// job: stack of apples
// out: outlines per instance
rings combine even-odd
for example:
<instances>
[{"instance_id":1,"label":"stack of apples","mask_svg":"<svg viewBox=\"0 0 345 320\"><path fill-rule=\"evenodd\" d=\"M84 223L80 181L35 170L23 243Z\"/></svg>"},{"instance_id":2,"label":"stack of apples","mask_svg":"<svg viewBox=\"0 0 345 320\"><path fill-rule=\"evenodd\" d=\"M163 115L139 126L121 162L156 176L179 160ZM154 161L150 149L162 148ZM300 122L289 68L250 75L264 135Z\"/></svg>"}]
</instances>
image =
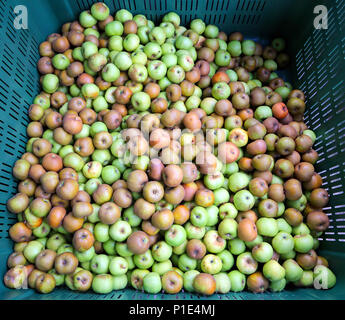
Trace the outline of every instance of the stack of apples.
<instances>
[{"instance_id":1,"label":"stack of apples","mask_svg":"<svg viewBox=\"0 0 345 320\"><path fill-rule=\"evenodd\" d=\"M182 290L207 295L247 290L258 293L268 290L279 292L290 286L324 288L334 287L336 279L325 258L317 254L320 235L329 227L329 218L323 211L330 197L322 185L322 178L314 169L319 154L312 148L316 137L303 121L306 96L278 75L277 71L290 65L283 38L276 38L266 46L245 38L239 31L227 34L214 25L207 25L200 19L191 20L189 29L181 25L179 15L173 12L164 15L161 23L156 25L141 14L134 15L123 8L112 15L105 3L96 3L88 10L81 13L78 20L64 24L60 33L51 34L39 47L41 57L37 63L42 89L28 109L30 121L27 127L28 141L25 154L14 163L13 174L18 181L18 193L7 202L8 210L19 219L9 230L9 236L14 242L14 251L8 258L8 270L4 277L6 287L20 289L27 285L42 293L48 293L61 285L82 293L89 290L104 294L130 287L150 293L177 293Z\"/></svg>"}]
</instances>

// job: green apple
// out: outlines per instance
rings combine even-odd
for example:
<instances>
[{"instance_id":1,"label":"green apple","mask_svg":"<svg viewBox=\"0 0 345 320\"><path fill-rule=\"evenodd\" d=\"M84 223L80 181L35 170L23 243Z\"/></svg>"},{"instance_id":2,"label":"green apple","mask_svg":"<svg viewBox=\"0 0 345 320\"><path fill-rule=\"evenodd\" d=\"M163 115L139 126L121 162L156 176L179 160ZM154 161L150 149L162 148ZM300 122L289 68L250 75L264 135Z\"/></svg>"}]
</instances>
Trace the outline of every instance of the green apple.
<instances>
[{"instance_id":1,"label":"green apple","mask_svg":"<svg viewBox=\"0 0 345 320\"><path fill-rule=\"evenodd\" d=\"M201 270L206 273L213 274L211 275L216 274L220 272L222 268L222 262L220 258L216 255L212 254L208 254L202 259L201 264Z\"/></svg>"},{"instance_id":2,"label":"green apple","mask_svg":"<svg viewBox=\"0 0 345 320\"><path fill-rule=\"evenodd\" d=\"M246 285L246 277L244 274L237 270L232 270L234 271L229 272L228 276L230 280L231 284L231 291L234 292L239 292L243 291Z\"/></svg>"},{"instance_id":3,"label":"green apple","mask_svg":"<svg viewBox=\"0 0 345 320\"><path fill-rule=\"evenodd\" d=\"M235 193L236 192L240 191L240 190L245 188L248 186L251 179L251 177L247 174L243 172L236 172L232 174L231 174L228 181L229 181L229 185L228 185L230 190Z\"/></svg>"},{"instance_id":4,"label":"green apple","mask_svg":"<svg viewBox=\"0 0 345 320\"><path fill-rule=\"evenodd\" d=\"M295 260L291 259L287 259L282 265L285 270L285 274L286 280L291 282L295 282L300 280L303 274L303 270L298 264Z\"/></svg>"},{"instance_id":5,"label":"green apple","mask_svg":"<svg viewBox=\"0 0 345 320\"><path fill-rule=\"evenodd\" d=\"M270 282L270 283L269 287L272 292L280 292L284 290L286 286L287 282L285 278L279 280Z\"/></svg>"},{"instance_id":6,"label":"green apple","mask_svg":"<svg viewBox=\"0 0 345 320\"><path fill-rule=\"evenodd\" d=\"M285 254L289 252L294 249L294 241L293 237L289 233L281 231L272 239L272 245L275 251L280 254Z\"/></svg>"},{"instance_id":7,"label":"green apple","mask_svg":"<svg viewBox=\"0 0 345 320\"><path fill-rule=\"evenodd\" d=\"M178 259L178 267L181 271L185 272L187 271L196 269L197 265L197 260L189 257L187 254L182 254Z\"/></svg>"},{"instance_id":8,"label":"green apple","mask_svg":"<svg viewBox=\"0 0 345 320\"><path fill-rule=\"evenodd\" d=\"M294 250L297 252L302 253L306 253L312 249L314 244L313 237L309 234L304 234L300 235L295 235L293 239L294 239Z\"/></svg>"},{"instance_id":9,"label":"green apple","mask_svg":"<svg viewBox=\"0 0 345 320\"><path fill-rule=\"evenodd\" d=\"M128 269L128 263L126 259L118 256L119 257L114 257L110 259L109 266L109 270L112 275L116 276L125 275Z\"/></svg>"},{"instance_id":10,"label":"green apple","mask_svg":"<svg viewBox=\"0 0 345 320\"><path fill-rule=\"evenodd\" d=\"M110 237L114 240L118 242L122 242L126 240L132 232L132 229L129 223L125 221L121 220L119 220L114 223L114 224L110 226L109 233Z\"/></svg>"},{"instance_id":11,"label":"green apple","mask_svg":"<svg viewBox=\"0 0 345 320\"><path fill-rule=\"evenodd\" d=\"M235 261L233 255L226 249L216 255L222 260L222 267L221 271L223 272L231 270L231 269L233 266Z\"/></svg>"},{"instance_id":12,"label":"green apple","mask_svg":"<svg viewBox=\"0 0 345 320\"><path fill-rule=\"evenodd\" d=\"M108 272L109 266L109 256L108 256L104 254L97 254L99 255L95 255L91 260L91 264L90 265L91 271L97 274L104 274Z\"/></svg>"},{"instance_id":13,"label":"green apple","mask_svg":"<svg viewBox=\"0 0 345 320\"><path fill-rule=\"evenodd\" d=\"M260 263L265 263L272 259L273 255L273 249L271 245L269 243L265 242L261 242L252 248L252 254L255 260Z\"/></svg>"},{"instance_id":14,"label":"green apple","mask_svg":"<svg viewBox=\"0 0 345 320\"><path fill-rule=\"evenodd\" d=\"M222 272L221 273L215 274L214 277L216 281L216 292L223 294L227 293L230 291L231 287L231 283L230 279L226 273Z\"/></svg>"},{"instance_id":15,"label":"green apple","mask_svg":"<svg viewBox=\"0 0 345 320\"><path fill-rule=\"evenodd\" d=\"M92 288L95 293L103 294L107 294L113 291L113 286L114 288L113 282L113 278L111 275L107 274L98 274L94 276L92 283Z\"/></svg>"},{"instance_id":16,"label":"green apple","mask_svg":"<svg viewBox=\"0 0 345 320\"><path fill-rule=\"evenodd\" d=\"M216 230L211 230L207 231L204 237L203 241L206 246L208 252L213 253L218 253L222 252L225 248L226 246L226 242L219 234Z\"/></svg>"},{"instance_id":17,"label":"green apple","mask_svg":"<svg viewBox=\"0 0 345 320\"><path fill-rule=\"evenodd\" d=\"M202 227L206 226L208 217L206 209L200 206L197 206L193 208L190 215L190 220L193 225L198 227Z\"/></svg>"},{"instance_id":18,"label":"green apple","mask_svg":"<svg viewBox=\"0 0 345 320\"><path fill-rule=\"evenodd\" d=\"M234 204L237 210L242 211L247 211L251 209L254 205L255 203L255 199L253 195L247 190L241 190L237 192L236 192L234 196Z\"/></svg>"},{"instance_id":19,"label":"green apple","mask_svg":"<svg viewBox=\"0 0 345 320\"><path fill-rule=\"evenodd\" d=\"M255 260L250 252L244 252L239 255L236 260L236 265L239 271L244 274L249 275L253 273L257 270L258 266L258 264L256 260Z\"/></svg>"},{"instance_id":20,"label":"green apple","mask_svg":"<svg viewBox=\"0 0 345 320\"><path fill-rule=\"evenodd\" d=\"M126 288L128 283L128 280L127 275L120 275L118 276L113 276L112 278L113 290L121 290Z\"/></svg>"},{"instance_id":21,"label":"green apple","mask_svg":"<svg viewBox=\"0 0 345 320\"><path fill-rule=\"evenodd\" d=\"M266 278L271 281L277 281L283 279L285 276L285 269L275 260L271 260L267 262L266 262L263 267L263 273Z\"/></svg>"},{"instance_id":22,"label":"green apple","mask_svg":"<svg viewBox=\"0 0 345 320\"><path fill-rule=\"evenodd\" d=\"M194 292L193 282L195 278L200 272L196 270L190 270L185 272L184 271L183 278L183 285L185 290L189 292Z\"/></svg>"},{"instance_id":23,"label":"green apple","mask_svg":"<svg viewBox=\"0 0 345 320\"><path fill-rule=\"evenodd\" d=\"M269 218L263 217L257 220L256 224L259 235L264 236L270 237L274 237L278 232L278 225L277 221L273 218Z\"/></svg>"},{"instance_id":24,"label":"green apple","mask_svg":"<svg viewBox=\"0 0 345 320\"><path fill-rule=\"evenodd\" d=\"M187 233L184 227L176 224L173 224L165 233L165 239L166 243L173 247L181 245L186 239L187 235Z\"/></svg>"},{"instance_id":25,"label":"green apple","mask_svg":"<svg viewBox=\"0 0 345 320\"><path fill-rule=\"evenodd\" d=\"M166 273L166 272L171 270L173 266L171 260L165 260L167 261L159 262L155 262L152 267L152 271L157 273L161 276Z\"/></svg>"},{"instance_id":26,"label":"green apple","mask_svg":"<svg viewBox=\"0 0 345 320\"><path fill-rule=\"evenodd\" d=\"M244 241L238 238L234 238L236 239L229 240L228 243L228 248L231 254L232 253L234 255L238 255L246 251L246 246Z\"/></svg>"},{"instance_id":27,"label":"green apple","mask_svg":"<svg viewBox=\"0 0 345 320\"><path fill-rule=\"evenodd\" d=\"M144 291L151 294L155 294L159 293L162 289L162 284L160 276L161 275L155 272L151 272L147 274L146 274L143 279L143 287Z\"/></svg>"},{"instance_id":28,"label":"green apple","mask_svg":"<svg viewBox=\"0 0 345 320\"><path fill-rule=\"evenodd\" d=\"M162 262L168 260L172 254L172 247L164 241L159 241L152 246L152 255L155 260L159 262Z\"/></svg>"}]
</instances>

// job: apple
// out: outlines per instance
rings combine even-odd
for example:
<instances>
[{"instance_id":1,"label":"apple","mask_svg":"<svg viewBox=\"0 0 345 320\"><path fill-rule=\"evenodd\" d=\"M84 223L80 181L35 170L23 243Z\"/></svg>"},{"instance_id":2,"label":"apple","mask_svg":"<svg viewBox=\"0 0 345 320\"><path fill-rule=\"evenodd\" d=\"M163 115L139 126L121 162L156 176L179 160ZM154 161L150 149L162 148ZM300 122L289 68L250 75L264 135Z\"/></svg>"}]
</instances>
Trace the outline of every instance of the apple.
<instances>
[{"instance_id":1,"label":"apple","mask_svg":"<svg viewBox=\"0 0 345 320\"><path fill-rule=\"evenodd\" d=\"M193 282L195 278L200 272L196 270L190 270L185 272L184 271L183 278L183 285L185 290L189 292L193 292L195 291L194 289Z\"/></svg>"},{"instance_id":2,"label":"apple","mask_svg":"<svg viewBox=\"0 0 345 320\"><path fill-rule=\"evenodd\" d=\"M230 62L231 58L231 56L226 50L220 49L218 50L217 51L215 57L215 62L218 66L223 67L228 66Z\"/></svg>"},{"instance_id":3,"label":"apple","mask_svg":"<svg viewBox=\"0 0 345 320\"><path fill-rule=\"evenodd\" d=\"M229 240L228 243L228 248L233 255L238 255L246 251L246 246L244 241L238 238L234 238L236 239Z\"/></svg>"},{"instance_id":4,"label":"apple","mask_svg":"<svg viewBox=\"0 0 345 320\"><path fill-rule=\"evenodd\" d=\"M95 255L95 251L94 246L91 246L89 249L83 252L80 252L76 250L73 252L79 261L80 263L85 262L91 261L92 259Z\"/></svg>"},{"instance_id":5,"label":"apple","mask_svg":"<svg viewBox=\"0 0 345 320\"><path fill-rule=\"evenodd\" d=\"M153 60L158 59L160 58L162 54L162 50L160 45L158 43L152 42L148 42L144 47L144 53L147 55L148 59Z\"/></svg>"},{"instance_id":6,"label":"apple","mask_svg":"<svg viewBox=\"0 0 345 320\"><path fill-rule=\"evenodd\" d=\"M109 270L112 275L116 276L125 275L128 269L128 263L126 259L122 257L114 257L110 259L109 266Z\"/></svg>"},{"instance_id":7,"label":"apple","mask_svg":"<svg viewBox=\"0 0 345 320\"><path fill-rule=\"evenodd\" d=\"M59 70L63 70L67 69L67 68L70 64L70 62L68 58L63 54L56 54L52 59L52 63L54 67L55 68Z\"/></svg>"},{"instance_id":8,"label":"apple","mask_svg":"<svg viewBox=\"0 0 345 320\"><path fill-rule=\"evenodd\" d=\"M92 283L92 288L95 293L103 294L107 294L113 291L113 278L111 275L107 274L98 274L94 276Z\"/></svg>"},{"instance_id":9,"label":"apple","mask_svg":"<svg viewBox=\"0 0 345 320\"><path fill-rule=\"evenodd\" d=\"M247 211L251 209L254 205L255 203L255 199L253 195L247 190L241 190L237 192L236 192L233 199L236 209L240 211Z\"/></svg>"},{"instance_id":10,"label":"apple","mask_svg":"<svg viewBox=\"0 0 345 320\"><path fill-rule=\"evenodd\" d=\"M143 287L144 291L151 294L155 294L159 293L162 289L162 284L160 276L161 275L155 272L151 272L147 274L146 274L143 279Z\"/></svg>"},{"instance_id":11,"label":"apple","mask_svg":"<svg viewBox=\"0 0 345 320\"><path fill-rule=\"evenodd\" d=\"M172 23L175 27L176 29L180 24L181 20L180 17L177 13L173 12L166 13L163 17L162 21L164 22L168 22Z\"/></svg>"},{"instance_id":12,"label":"apple","mask_svg":"<svg viewBox=\"0 0 345 320\"><path fill-rule=\"evenodd\" d=\"M185 79L185 73L184 69L180 66L178 65L174 65L169 68L167 72L167 78L173 83L179 84L180 83Z\"/></svg>"},{"instance_id":13,"label":"apple","mask_svg":"<svg viewBox=\"0 0 345 320\"><path fill-rule=\"evenodd\" d=\"M126 22L126 21L134 19L132 13L125 9L121 9L117 11L115 15L115 20L120 21L122 23Z\"/></svg>"},{"instance_id":14,"label":"apple","mask_svg":"<svg viewBox=\"0 0 345 320\"><path fill-rule=\"evenodd\" d=\"M126 288L128 283L128 280L127 275L120 275L118 276L113 276L112 278L113 290L121 290Z\"/></svg>"},{"instance_id":15,"label":"apple","mask_svg":"<svg viewBox=\"0 0 345 320\"><path fill-rule=\"evenodd\" d=\"M197 265L197 260L190 257L186 254L182 254L178 259L178 267L181 271L185 272L187 271L196 269Z\"/></svg>"},{"instance_id":16,"label":"apple","mask_svg":"<svg viewBox=\"0 0 345 320\"><path fill-rule=\"evenodd\" d=\"M292 234L295 235L301 235L310 234L310 230L308 226L304 223L302 221L302 223L295 227L292 227Z\"/></svg>"},{"instance_id":17,"label":"apple","mask_svg":"<svg viewBox=\"0 0 345 320\"><path fill-rule=\"evenodd\" d=\"M150 77L155 80L159 80L165 77L165 76L167 72L167 67L165 63L159 60L153 60L148 63L147 70Z\"/></svg>"},{"instance_id":18,"label":"apple","mask_svg":"<svg viewBox=\"0 0 345 320\"><path fill-rule=\"evenodd\" d=\"M124 243L116 242L115 247L115 249L118 255L124 257L124 258L133 256L133 254L128 248L127 243Z\"/></svg>"},{"instance_id":19,"label":"apple","mask_svg":"<svg viewBox=\"0 0 345 320\"><path fill-rule=\"evenodd\" d=\"M287 282L285 278L275 281L272 281L269 286L269 287L272 292L280 292L284 290L286 286Z\"/></svg>"},{"instance_id":20,"label":"apple","mask_svg":"<svg viewBox=\"0 0 345 320\"><path fill-rule=\"evenodd\" d=\"M227 48L228 52L230 53L232 57L237 57L241 55L242 51L242 49L241 42L237 40L233 40L228 43Z\"/></svg>"},{"instance_id":21,"label":"apple","mask_svg":"<svg viewBox=\"0 0 345 320\"><path fill-rule=\"evenodd\" d=\"M172 269L172 264L171 260L165 260L167 261L159 262L154 262L153 266L152 267L152 271L157 273L161 276Z\"/></svg>"},{"instance_id":22,"label":"apple","mask_svg":"<svg viewBox=\"0 0 345 320\"><path fill-rule=\"evenodd\" d=\"M201 264L201 270L206 273L213 274L211 275L216 274L220 272L222 268L222 262L220 258L216 255L212 254L208 254L202 259Z\"/></svg>"},{"instance_id":23,"label":"apple","mask_svg":"<svg viewBox=\"0 0 345 320\"><path fill-rule=\"evenodd\" d=\"M217 206L213 205L211 206L206 208L207 218L206 226L210 227L211 226L215 226L218 222L218 218L219 210Z\"/></svg>"},{"instance_id":24,"label":"apple","mask_svg":"<svg viewBox=\"0 0 345 320\"><path fill-rule=\"evenodd\" d=\"M123 46L126 51L130 52L135 51L138 47L140 43L140 39L138 35L136 34L129 34L124 38L123 42Z\"/></svg>"},{"instance_id":25,"label":"apple","mask_svg":"<svg viewBox=\"0 0 345 320\"><path fill-rule=\"evenodd\" d=\"M223 272L217 274L215 274L214 277L216 281L216 292L219 293L224 294L229 292L231 288L231 281L227 274Z\"/></svg>"},{"instance_id":26,"label":"apple","mask_svg":"<svg viewBox=\"0 0 345 320\"><path fill-rule=\"evenodd\" d=\"M252 248L252 254L255 260L260 263L265 263L272 259L273 255L273 249L271 245L269 243L265 242L261 242Z\"/></svg>"},{"instance_id":27,"label":"apple","mask_svg":"<svg viewBox=\"0 0 345 320\"><path fill-rule=\"evenodd\" d=\"M187 237L187 233L184 227L176 224L173 224L165 233L165 242L171 246L175 247L180 245L185 241Z\"/></svg>"},{"instance_id":28,"label":"apple","mask_svg":"<svg viewBox=\"0 0 345 320\"><path fill-rule=\"evenodd\" d=\"M271 281L277 281L283 279L285 276L285 269L275 260L271 260L267 262L266 262L263 267L263 273L266 278Z\"/></svg>"},{"instance_id":29,"label":"apple","mask_svg":"<svg viewBox=\"0 0 345 320\"><path fill-rule=\"evenodd\" d=\"M230 240L236 238L237 236L237 229L238 225L236 221L232 218L226 218L222 220L218 226L218 232L221 237L226 240Z\"/></svg>"},{"instance_id":30,"label":"apple","mask_svg":"<svg viewBox=\"0 0 345 320\"><path fill-rule=\"evenodd\" d=\"M108 37L115 36L121 36L123 33L124 27L123 29L123 25L120 21L116 21L116 20L108 23L105 27L105 32Z\"/></svg>"},{"instance_id":31,"label":"apple","mask_svg":"<svg viewBox=\"0 0 345 320\"><path fill-rule=\"evenodd\" d=\"M49 94L51 94L55 92L58 88L59 84L59 78L54 74L47 74L43 76L42 81L42 87L45 92Z\"/></svg>"},{"instance_id":32,"label":"apple","mask_svg":"<svg viewBox=\"0 0 345 320\"><path fill-rule=\"evenodd\" d=\"M134 264L140 269L147 269L151 268L154 262L154 260L153 258L150 250L147 250L145 253L137 255L134 255L133 258Z\"/></svg>"},{"instance_id":33,"label":"apple","mask_svg":"<svg viewBox=\"0 0 345 320\"><path fill-rule=\"evenodd\" d=\"M54 234L52 234L48 239L46 244L46 248L55 251L57 251L60 246L66 243L66 239L65 238L62 234L56 233Z\"/></svg>"},{"instance_id":34,"label":"apple","mask_svg":"<svg viewBox=\"0 0 345 320\"><path fill-rule=\"evenodd\" d=\"M98 254L100 255L95 255L91 260L90 268L92 272L96 273L97 274L104 274L108 272L109 268L109 256L108 256L104 254Z\"/></svg>"},{"instance_id":35,"label":"apple","mask_svg":"<svg viewBox=\"0 0 345 320\"><path fill-rule=\"evenodd\" d=\"M188 242L187 238L186 240L185 238L184 242L182 242L179 246L175 246L172 248L172 252L177 255L180 255L186 252L186 249Z\"/></svg>"},{"instance_id":36,"label":"apple","mask_svg":"<svg viewBox=\"0 0 345 320\"><path fill-rule=\"evenodd\" d=\"M108 166L107 166L102 169L101 176L102 180L107 184L111 185L112 184L119 179L120 179L121 175L121 174L118 168L114 166L110 165Z\"/></svg>"},{"instance_id":37,"label":"apple","mask_svg":"<svg viewBox=\"0 0 345 320\"><path fill-rule=\"evenodd\" d=\"M148 270L134 269L130 275L130 282L133 288L137 290L142 290L143 288L143 280L146 275L150 273L150 271Z\"/></svg>"},{"instance_id":38,"label":"apple","mask_svg":"<svg viewBox=\"0 0 345 320\"><path fill-rule=\"evenodd\" d=\"M213 253L217 253L221 252L225 249L226 245L226 241L222 238L216 230L211 230L207 231L204 237L203 241L206 246L208 252Z\"/></svg>"},{"instance_id":39,"label":"apple","mask_svg":"<svg viewBox=\"0 0 345 320\"><path fill-rule=\"evenodd\" d=\"M191 29L196 32L200 35L204 33L206 26L203 20L199 19L195 19L191 21L190 26Z\"/></svg>"},{"instance_id":40,"label":"apple","mask_svg":"<svg viewBox=\"0 0 345 320\"><path fill-rule=\"evenodd\" d=\"M221 219L230 218L236 218L238 211L235 206L231 203L224 203L226 204L222 204L219 208L219 216Z\"/></svg>"},{"instance_id":41,"label":"apple","mask_svg":"<svg viewBox=\"0 0 345 320\"><path fill-rule=\"evenodd\" d=\"M301 235L295 235L293 239L294 239L294 250L297 252L302 253L306 253L312 249L314 244L314 242L313 237L309 234L303 234Z\"/></svg>"},{"instance_id":42,"label":"apple","mask_svg":"<svg viewBox=\"0 0 345 320\"><path fill-rule=\"evenodd\" d=\"M230 89L229 85L225 82L218 82L214 84L212 88L212 95L215 99L220 100L224 99L228 99L230 95Z\"/></svg>"},{"instance_id":43,"label":"apple","mask_svg":"<svg viewBox=\"0 0 345 320\"><path fill-rule=\"evenodd\" d=\"M236 260L236 265L239 271L244 274L247 275L249 275L253 273L257 270L258 266L258 264L256 260L255 260L250 252L244 252L239 255Z\"/></svg>"},{"instance_id":44,"label":"apple","mask_svg":"<svg viewBox=\"0 0 345 320\"><path fill-rule=\"evenodd\" d=\"M303 270L294 259L288 259L282 263L284 264L282 265L285 270L285 276L287 281L294 282L298 281L301 279L303 272Z\"/></svg>"},{"instance_id":45,"label":"apple","mask_svg":"<svg viewBox=\"0 0 345 320\"><path fill-rule=\"evenodd\" d=\"M235 193L247 187L248 186L251 179L249 175L243 172L236 172L232 174L231 174L228 181L229 185L228 185L230 190Z\"/></svg>"},{"instance_id":46,"label":"apple","mask_svg":"<svg viewBox=\"0 0 345 320\"><path fill-rule=\"evenodd\" d=\"M226 249L216 255L222 260L222 267L221 271L223 272L231 270L234 264L234 259L233 255Z\"/></svg>"},{"instance_id":47,"label":"apple","mask_svg":"<svg viewBox=\"0 0 345 320\"><path fill-rule=\"evenodd\" d=\"M187 222L184 226L186 232L187 238L188 239L199 239L199 240L203 238L206 232L206 231L205 227L197 227L192 224L189 222Z\"/></svg>"},{"instance_id":48,"label":"apple","mask_svg":"<svg viewBox=\"0 0 345 320\"><path fill-rule=\"evenodd\" d=\"M244 274L237 270L232 270L234 271L229 272L228 276L230 280L231 284L231 291L234 292L240 292L244 290L246 283L246 277Z\"/></svg>"},{"instance_id":49,"label":"apple","mask_svg":"<svg viewBox=\"0 0 345 320\"><path fill-rule=\"evenodd\" d=\"M168 54L164 54L161 58L161 61L164 63L167 68L169 68L175 65L177 65L178 60L176 55L173 53L166 53Z\"/></svg>"},{"instance_id":50,"label":"apple","mask_svg":"<svg viewBox=\"0 0 345 320\"><path fill-rule=\"evenodd\" d=\"M155 260L159 262L162 262L168 260L172 254L172 247L164 241L160 241L158 242L152 246L152 255Z\"/></svg>"},{"instance_id":51,"label":"apple","mask_svg":"<svg viewBox=\"0 0 345 320\"><path fill-rule=\"evenodd\" d=\"M190 220L193 225L198 227L202 227L206 226L208 217L206 209L200 206L197 206L193 208L190 215Z\"/></svg>"},{"instance_id":52,"label":"apple","mask_svg":"<svg viewBox=\"0 0 345 320\"><path fill-rule=\"evenodd\" d=\"M270 218L262 217L257 220L256 224L258 232L258 234L262 236L273 237L278 233L278 225L277 220L273 219L275 218Z\"/></svg>"},{"instance_id":53,"label":"apple","mask_svg":"<svg viewBox=\"0 0 345 320\"><path fill-rule=\"evenodd\" d=\"M243 41L242 42L242 51L244 55L250 56L254 55L256 46L254 41L252 40L245 40Z\"/></svg>"},{"instance_id":54,"label":"apple","mask_svg":"<svg viewBox=\"0 0 345 320\"><path fill-rule=\"evenodd\" d=\"M292 227L287 223L285 219L281 218L279 218L278 220L277 218L278 227L279 231L281 231L291 234L292 232Z\"/></svg>"},{"instance_id":55,"label":"apple","mask_svg":"<svg viewBox=\"0 0 345 320\"><path fill-rule=\"evenodd\" d=\"M114 224L110 226L109 233L110 237L114 240L118 242L122 242L126 240L132 232L132 229L129 223L125 221L121 220L119 220L114 223Z\"/></svg>"},{"instance_id":56,"label":"apple","mask_svg":"<svg viewBox=\"0 0 345 320\"><path fill-rule=\"evenodd\" d=\"M37 240L31 240L24 249L23 252L24 256L29 262L34 263L36 258L41 251L44 250L44 245L40 242Z\"/></svg>"},{"instance_id":57,"label":"apple","mask_svg":"<svg viewBox=\"0 0 345 320\"><path fill-rule=\"evenodd\" d=\"M134 108L139 111L145 111L149 109L151 104L151 100L149 95L147 93L143 92L137 92L132 95L131 102Z\"/></svg>"},{"instance_id":58,"label":"apple","mask_svg":"<svg viewBox=\"0 0 345 320\"><path fill-rule=\"evenodd\" d=\"M277 235L276 234L272 240L272 245L275 251L279 254L285 254L293 250L294 248L294 238L289 233L281 231Z\"/></svg>"},{"instance_id":59,"label":"apple","mask_svg":"<svg viewBox=\"0 0 345 320\"><path fill-rule=\"evenodd\" d=\"M115 52L118 53L122 51L123 49L123 38L120 36L116 35L109 37L108 46L109 50L114 53L113 55L109 55L112 57L112 59L111 61L115 60L113 58L114 58Z\"/></svg>"},{"instance_id":60,"label":"apple","mask_svg":"<svg viewBox=\"0 0 345 320\"><path fill-rule=\"evenodd\" d=\"M298 287L311 287L314 283L314 274L312 270L306 270L308 271L303 271L301 278L298 281L294 282L294 285Z\"/></svg>"}]
</instances>

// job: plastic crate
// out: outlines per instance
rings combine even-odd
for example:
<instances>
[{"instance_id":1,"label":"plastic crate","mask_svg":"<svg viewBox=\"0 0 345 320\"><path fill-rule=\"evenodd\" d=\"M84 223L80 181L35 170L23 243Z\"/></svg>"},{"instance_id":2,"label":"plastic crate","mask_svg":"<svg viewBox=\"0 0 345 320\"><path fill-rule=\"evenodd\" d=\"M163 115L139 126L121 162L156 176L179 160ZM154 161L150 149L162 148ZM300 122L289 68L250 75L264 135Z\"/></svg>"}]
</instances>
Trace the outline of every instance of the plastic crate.
<instances>
[{"instance_id":1,"label":"plastic crate","mask_svg":"<svg viewBox=\"0 0 345 320\"><path fill-rule=\"evenodd\" d=\"M345 299L345 196L344 192L345 180L345 87L344 79L345 39L345 2L341 0L326 1L274 0L125 0L105 1L113 14L117 9L126 8L135 14L142 13L156 22L167 12L174 11L181 15L181 24L186 24L196 17L201 18L207 23L216 24L225 32L241 31L248 37L264 42L277 34L286 37L292 61L289 72L285 74L295 87L302 89L306 93L307 101L306 121L316 132L318 137L315 147L320 156L317 166L317 170L324 180L324 186L332 196L329 205L325 210L331 221L330 227L321 240L321 253L328 258L331 266L337 276L337 285L331 290L297 289L289 290L279 293L266 293L257 295L246 292L212 296L208 298L185 293L174 295L150 295L130 289L115 291L108 295L85 294L75 293L65 289L58 289L48 295L40 295L31 290L11 290L4 287L2 277L6 270L6 260L11 251L13 243L8 239L8 230L17 218L6 210L6 200L16 192L16 184L11 174L12 166L25 150L26 138L27 110L34 97L39 91L39 76L36 70L36 62L39 58L38 45L48 34L59 31L62 24L77 18L81 11L91 6L94 1L86 0L0 0L0 254L0 299L158 299L162 300L209 299L237 300L248 299ZM328 30L318 30L314 28L313 21L316 16L313 12L314 7L321 4L328 8ZM13 22L15 18L14 8L18 5L25 5L28 10L28 29L15 30Z\"/></svg>"}]
</instances>

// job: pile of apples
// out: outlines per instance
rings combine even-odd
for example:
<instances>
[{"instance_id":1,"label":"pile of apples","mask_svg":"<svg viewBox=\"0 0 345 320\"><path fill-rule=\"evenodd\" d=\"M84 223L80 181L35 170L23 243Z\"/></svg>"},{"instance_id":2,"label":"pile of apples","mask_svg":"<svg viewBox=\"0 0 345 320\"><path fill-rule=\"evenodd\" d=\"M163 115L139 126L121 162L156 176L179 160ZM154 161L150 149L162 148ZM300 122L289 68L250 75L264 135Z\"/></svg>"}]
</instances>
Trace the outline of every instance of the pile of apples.
<instances>
[{"instance_id":1,"label":"pile of apples","mask_svg":"<svg viewBox=\"0 0 345 320\"><path fill-rule=\"evenodd\" d=\"M177 293L182 290L207 295L248 290L252 292L281 291L287 286L329 288L335 285L336 279L325 258L315 252L319 245L318 237L329 227L329 217L321 210L328 204L329 194L322 187L322 178L313 168L319 156L313 147L316 137L303 121L305 94L280 77L275 70L286 68L289 62L284 40L278 37L265 47L235 32L228 35L213 25L207 25L200 19L192 20L188 29L180 25L180 16L173 12L167 13L157 26L143 15L133 15L124 8L112 16L105 3L97 3L79 15L79 20L64 24L60 34L52 34L38 47L41 56L37 66L40 73L42 90L29 108L28 141L25 154L14 165L13 174L18 180L18 193L7 202L8 210L19 219L8 231L14 243L14 252L8 258L8 270L4 277L4 284L10 288L31 287L42 293L50 293L56 287L66 285L69 289L82 292L90 290L103 294L129 287L151 293Z\"/></svg>"}]
</instances>

